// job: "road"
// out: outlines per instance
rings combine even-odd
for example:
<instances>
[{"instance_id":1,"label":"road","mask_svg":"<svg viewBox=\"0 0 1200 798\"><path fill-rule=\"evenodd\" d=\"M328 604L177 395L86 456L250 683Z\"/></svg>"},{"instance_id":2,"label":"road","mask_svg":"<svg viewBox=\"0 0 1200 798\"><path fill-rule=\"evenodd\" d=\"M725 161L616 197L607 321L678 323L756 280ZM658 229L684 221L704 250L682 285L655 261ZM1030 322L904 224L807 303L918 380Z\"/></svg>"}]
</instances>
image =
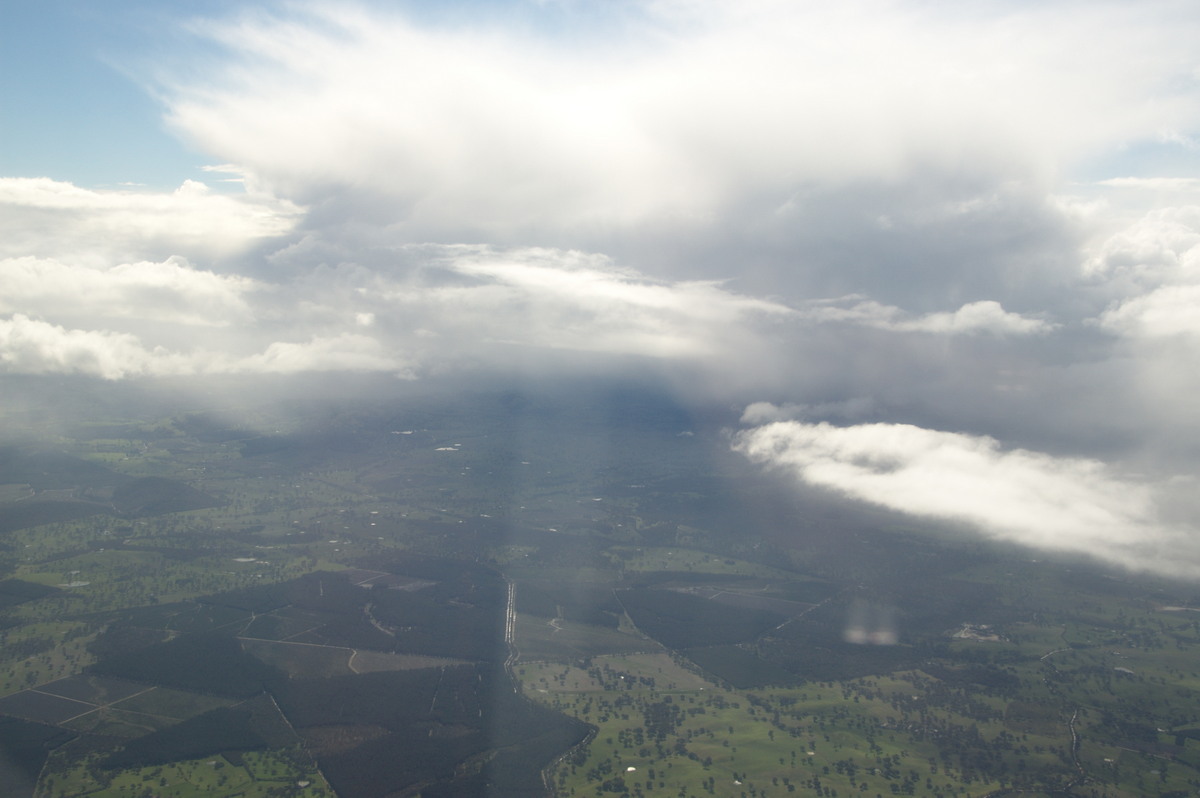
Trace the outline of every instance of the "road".
<instances>
[{"instance_id":1,"label":"road","mask_svg":"<svg viewBox=\"0 0 1200 798\"><path fill-rule=\"evenodd\" d=\"M507 595L504 638L508 649L508 653L504 663L504 667L511 681L514 692L520 693L520 685L513 671L513 666L520 655L515 643L515 627L516 623L515 594L516 590L515 583L510 580L507 585Z\"/></svg>"}]
</instances>

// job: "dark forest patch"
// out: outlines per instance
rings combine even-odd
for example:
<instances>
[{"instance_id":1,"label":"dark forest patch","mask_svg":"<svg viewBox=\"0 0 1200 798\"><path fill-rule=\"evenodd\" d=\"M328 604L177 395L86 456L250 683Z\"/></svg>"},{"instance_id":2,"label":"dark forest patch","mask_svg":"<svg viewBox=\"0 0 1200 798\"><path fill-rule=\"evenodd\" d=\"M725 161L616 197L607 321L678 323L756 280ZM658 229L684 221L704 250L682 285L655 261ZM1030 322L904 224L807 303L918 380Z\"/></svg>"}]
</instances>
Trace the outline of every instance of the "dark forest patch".
<instances>
[{"instance_id":1,"label":"dark forest patch","mask_svg":"<svg viewBox=\"0 0 1200 798\"><path fill-rule=\"evenodd\" d=\"M1003 692L1015 690L1022 683L1017 676L1000 668L984 666L966 666L954 667L932 663L927 663L921 667L927 673L946 683L954 685L973 685Z\"/></svg>"},{"instance_id":2,"label":"dark forest patch","mask_svg":"<svg viewBox=\"0 0 1200 798\"><path fill-rule=\"evenodd\" d=\"M230 636L214 633L186 635L133 652L118 654L91 666L89 673L119 677L136 681L237 698L246 698L263 691L268 684L282 680L284 674L242 651L239 642Z\"/></svg>"},{"instance_id":3,"label":"dark forest patch","mask_svg":"<svg viewBox=\"0 0 1200 798\"><path fill-rule=\"evenodd\" d=\"M13 578L0 581L0 608L4 608L56 594L62 591L58 588Z\"/></svg>"},{"instance_id":4,"label":"dark forest patch","mask_svg":"<svg viewBox=\"0 0 1200 798\"><path fill-rule=\"evenodd\" d=\"M231 706L233 700L189 691L163 687L152 687L114 705L109 709L144 716L153 716L164 719L183 720L220 707Z\"/></svg>"},{"instance_id":5,"label":"dark forest patch","mask_svg":"<svg viewBox=\"0 0 1200 798\"><path fill-rule=\"evenodd\" d=\"M623 610L609 586L600 584L578 583L554 583L522 582L516 592L516 608L518 612L544 618L562 618L569 621L617 629Z\"/></svg>"},{"instance_id":6,"label":"dark forest patch","mask_svg":"<svg viewBox=\"0 0 1200 798\"><path fill-rule=\"evenodd\" d=\"M102 504L80 501L65 501L32 499L0 505L0 534L48 524L68 521L99 514L108 511L108 507Z\"/></svg>"},{"instance_id":7,"label":"dark forest patch","mask_svg":"<svg viewBox=\"0 0 1200 798\"><path fill-rule=\"evenodd\" d=\"M1060 707L1049 703L1024 700L1014 700L1007 705L1004 718L1005 726L1014 731L1023 733L1052 735L1063 731L1067 724Z\"/></svg>"},{"instance_id":8,"label":"dark forest patch","mask_svg":"<svg viewBox=\"0 0 1200 798\"><path fill-rule=\"evenodd\" d=\"M95 709L95 705L76 700L29 690L25 690L0 698L0 714L18 717L46 724L57 724Z\"/></svg>"},{"instance_id":9,"label":"dark forest patch","mask_svg":"<svg viewBox=\"0 0 1200 798\"><path fill-rule=\"evenodd\" d=\"M337 793L345 798L376 798L420 786L422 794L520 796L541 794L540 770L565 749L581 741L588 731L586 725L530 702L513 692L502 669L461 666L289 682L276 694L280 707L308 744Z\"/></svg>"},{"instance_id":10,"label":"dark forest patch","mask_svg":"<svg viewBox=\"0 0 1200 798\"><path fill-rule=\"evenodd\" d=\"M245 588L203 597L197 600L200 603L213 606L227 607L246 612L258 614L266 613L289 605L300 594L294 581Z\"/></svg>"},{"instance_id":11,"label":"dark forest patch","mask_svg":"<svg viewBox=\"0 0 1200 798\"><path fill-rule=\"evenodd\" d=\"M120 514L127 517L143 517L208 508L218 506L219 502L212 497L179 481L161 477L143 477L120 485L113 491L112 506Z\"/></svg>"},{"instance_id":12,"label":"dark forest patch","mask_svg":"<svg viewBox=\"0 0 1200 798\"><path fill-rule=\"evenodd\" d=\"M295 642L473 660L489 660L503 658L503 616L506 599L506 585L491 569L479 569L482 581L454 577L414 592L383 587L362 588L336 573L320 572L258 591L241 591L231 596L206 597L205 602L230 602L243 606L257 606L262 610L287 600L289 608L276 611L289 617L298 611L313 619L308 632L295 638ZM277 624L261 627L268 634L278 631Z\"/></svg>"},{"instance_id":13,"label":"dark forest patch","mask_svg":"<svg viewBox=\"0 0 1200 798\"><path fill-rule=\"evenodd\" d=\"M147 689L145 685L109 677L93 676L81 674L39 686L38 691L94 704L108 704L126 699L135 694Z\"/></svg>"},{"instance_id":14,"label":"dark forest patch","mask_svg":"<svg viewBox=\"0 0 1200 798\"><path fill-rule=\"evenodd\" d=\"M773 611L744 609L714 602L700 597L668 590L639 589L619 591L618 596L627 613L640 630L670 648L683 649L738 643L753 639L783 621L787 617Z\"/></svg>"},{"instance_id":15,"label":"dark forest patch","mask_svg":"<svg viewBox=\"0 0 1200 798\"><path fill-rule=\"evenodd\" d=\"M307 749L317 758L332 756L348 752L367 742L387 736L390 732L387 728L379 725L357 724L332 724L304 729L301 736Z\"/></svg>"},{"instance_id":16,"label":"dark forest patch","mask_svg":"<svg viewBox=\"0 0 1200 798\"><path fill-rule=\"evenodd\" d=\"M93 640L88 645L88 651L99 659L117 655L127 654L164 642L168 633L161 629L148 629L125 622L114 622L108 626Z\"/></svg>"},{"instance_id":17,"label":"dark forest patch","mask_svg":"<svg viewBox=\"0 0 1200 798\"><path fill-rule=\"evenodd\" d=\"M185 434L203 442L212 443L222 443L254 437L254 433L238 428L229 426L219 418L203 413L192 413L172 420L173 426Z\"/></svg>"},{"instance_id":18,"label":"dark forest patch","mask_svg":"<svg viewBox=\"0 0 1200 798\"><path fill-rule=\"evenodd\" d=\"M27 484L36 491L83 487L88 488L112 487L126 481L128 477L111 471L100 464L63 454L30 452L17 447L5 446L0 448L0 484Z\"/></svg>"},{"instance_id":19,"label":"dark forest patch","mask_svg":"<svg viewBox=\"0 0 1200 798\"><path fill-rule=\"evenodd\" d=\"M678 592L685 592L718 603L750 610L761 610L773 612L785 617L795 616L814 605L774 597L756 592L742 592L735 588L725 589L719 587L682 589Z\"/></svg>"},{"instance_id":20,"label":"dark forest patch","mask_svg":"<svg viewBox=\"0 0 1200 798\"><path fill-rule=\"evenodd\" d=\"M828 644L808 643L798 640L772 640L759 642L759 647L764 659L792 673L797 677L806 681L837 681L885 674L916 667L937 653L929 648L898 645L861 645L841 642Z\"/></svg>"},{"instance_id":21,"label":"dark forest patch","mask_svg":"<svg viewBox=\"0 0 1200 798\"><path fill-rule=\"evenodd\" d=\"M242 640L243 646L246 651L261 661L284 672L292 679L307 679L354 674L348 663L354 651L347 648L308 645L289 642L285 643L260 640Z\"/></svg>"},{"instance_id":22,"label":"dark forest patch","mask_svg":"<svg viewBox=\"0 0 1200 798\"><path fill-rule=\"evenodd\" d=\"M789 685L798 681L794 674L783 668L762 659L751 652L737 646L719 646L687 650L682 653L706 671L738 689L746 689L767 686Z\"/></svg>"},{"instance_id":23,"label":"dark forest patch","mask_svg":"<svg viewBox=\"0 0 1200 798\"><path fill-rule=\"evenodd\" d=\"M109 769L129 767L143 767L209 756L225 751L261 750L267 747L267 743L254 727L252 713L248 706L216 709L128 742L123 749L110 755L102 761L102 767Z\"/></svg>"},{"instance_id":24,"label":"dark forest patch","mask_svg":"<svg viewBox=\"0 0 1200 798\"><path fill-rule=\"evenodd\" d=\"M51 726L0 716L0 794L20 798L33 795L36 781L50 752L77 736L73 733Z\"/></svg>"},{"instance_id":25,"label":"dark forest patch","mask_svg":"<svg viewBox=\"0 0 1200 798\"><path fill-rule=\"evenodd\" d=\"M147 606L105 614L108 624L104 631L88 646L89 651L101 659L124 654L162 642L169 633L196 634L234 626L250 618L249 612L224 606L185 601L168 604Z\"/></svg>"}]
</instances>

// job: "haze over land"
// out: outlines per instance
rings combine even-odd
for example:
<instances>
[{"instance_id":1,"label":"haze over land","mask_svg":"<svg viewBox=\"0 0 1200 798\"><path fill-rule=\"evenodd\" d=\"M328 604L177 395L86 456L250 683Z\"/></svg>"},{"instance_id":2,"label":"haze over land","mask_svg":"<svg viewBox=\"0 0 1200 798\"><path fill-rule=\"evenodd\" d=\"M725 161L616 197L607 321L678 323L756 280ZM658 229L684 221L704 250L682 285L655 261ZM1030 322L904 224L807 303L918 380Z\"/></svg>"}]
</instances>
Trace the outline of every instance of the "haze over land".
<instances>
[{"instance_id":1,"label":"haze over land","mask_svg":"<svg viewBox=\"0 0 1200 798\"><path fill-rule=\"evenodd\" d=\"M329 373L329 398L337 398L340 372L379 372L400 380L549 381L596 374L661 383L687 404L727 410L737 452L852 499L960 525L988 536L1187 577L1200 566L1195 472L1200 453L1200 247L1200 69L1195 52L1200 16L1188 3L980 3L949 10L918 3L855 2L824 10L780 2L534 2L373 5L269 4L172 15L130 2L99 26L84 4L61 3L23 19L44 38L4 50L33 79L4 89L7 143L0 170L0 368L9 375L70 375L96 381L194 378L196 392L219 390L212 377ZM163 131L182 145L171 160L203 166L183 173L135 154L162 152ZM114 128L132 89L141 92L145 130ZM113 106L71 94L97 71L106 75ZM80 104L76 124L44 129L52 102ZM116 176L65 154L76 148L130 171ZM52 71L33 68L70 44L79 52Z\"/></svg>"}]
</instances>

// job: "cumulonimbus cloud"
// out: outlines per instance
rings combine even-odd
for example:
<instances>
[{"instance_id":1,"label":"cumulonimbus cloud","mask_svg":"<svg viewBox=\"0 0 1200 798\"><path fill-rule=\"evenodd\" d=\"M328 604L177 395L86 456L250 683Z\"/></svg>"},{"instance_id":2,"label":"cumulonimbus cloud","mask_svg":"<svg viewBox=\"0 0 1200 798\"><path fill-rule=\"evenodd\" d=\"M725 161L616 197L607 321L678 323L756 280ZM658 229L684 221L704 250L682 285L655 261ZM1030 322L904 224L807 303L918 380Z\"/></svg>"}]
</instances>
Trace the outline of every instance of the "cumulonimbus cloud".
<instances>
[{"instance_id":1,"label":"cumulonimbus cloud","mask_svg":"<svg viewBox=\"0 0 1200 798\"><path fill-rule=\"evenodd\" d=\"M977 5L941 15L925 4L858 0L833 7L757 0L733 5L715 2L625 4L625 25L609 26L607 40L556 42L498 26L423 26L397 15L323 4L292 5L284 16L256 14L194 27L226 50L223 67L168 83L171 124L200 149L244 168L273 189L301 201L357 193L422 240L437 240L439 230L473 230L499 243L539 243L537 233L642 229L649 224L697 231L740 204L769 196L767 215L808 187L865 180L897 180L916 168L954 174L985 164L1035 182L1050 177L1059 164L1107 147L1195 126L1200 115L1186 89L1195 28L1163 2L1152 11L1134 4ZM1135 59L1112 59L1132 37L1144 43Z\"/></svg>"},{"instance_id":2,"label":"cumulonimbus cloud","mask_svg":"<svg viewBox=\"0 0 1200 798\"><path fill-rule=\"evenodd\" d=\"M841 493L845 496L916 516L968 525L991 537L1051 551L1083 554L1125 566L1193 577L1200 569L1200 551L1187 533L1158 520L1154 488L1122 476L1097 460L1058 457L1021 449L1005 449L993 438L933 430L902 424L865 424L846 427L783 420L736 433L732 447L755 462L785 470L804 482Z\"/></svg>"}]
</instances>

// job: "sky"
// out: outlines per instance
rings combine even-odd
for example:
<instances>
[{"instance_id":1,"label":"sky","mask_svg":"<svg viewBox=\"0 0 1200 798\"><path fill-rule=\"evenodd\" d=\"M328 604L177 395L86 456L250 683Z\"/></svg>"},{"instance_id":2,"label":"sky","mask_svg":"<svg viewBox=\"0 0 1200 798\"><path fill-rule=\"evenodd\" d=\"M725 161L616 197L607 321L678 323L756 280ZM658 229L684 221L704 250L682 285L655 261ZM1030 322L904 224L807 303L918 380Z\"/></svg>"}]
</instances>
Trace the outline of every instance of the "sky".
<instances>
[{"instance_id":1,"label":"sky","mask_svg":"<svg viewBox=\"0 0 1200 798\"><path fill-rule=\"evenodd\" d=\"M853 0L835 5L762 0L534 0L360 3L49 0L6 8L0 38L0 373L150 381L161 378L367 372L412 382L442 375L652 373L689 401L737 407L730 445L753 462L849 498L1000 540L1190 579L1200 572L1200 401L1200 17L1194 2Z\"/></svg>"}]
</instances>

